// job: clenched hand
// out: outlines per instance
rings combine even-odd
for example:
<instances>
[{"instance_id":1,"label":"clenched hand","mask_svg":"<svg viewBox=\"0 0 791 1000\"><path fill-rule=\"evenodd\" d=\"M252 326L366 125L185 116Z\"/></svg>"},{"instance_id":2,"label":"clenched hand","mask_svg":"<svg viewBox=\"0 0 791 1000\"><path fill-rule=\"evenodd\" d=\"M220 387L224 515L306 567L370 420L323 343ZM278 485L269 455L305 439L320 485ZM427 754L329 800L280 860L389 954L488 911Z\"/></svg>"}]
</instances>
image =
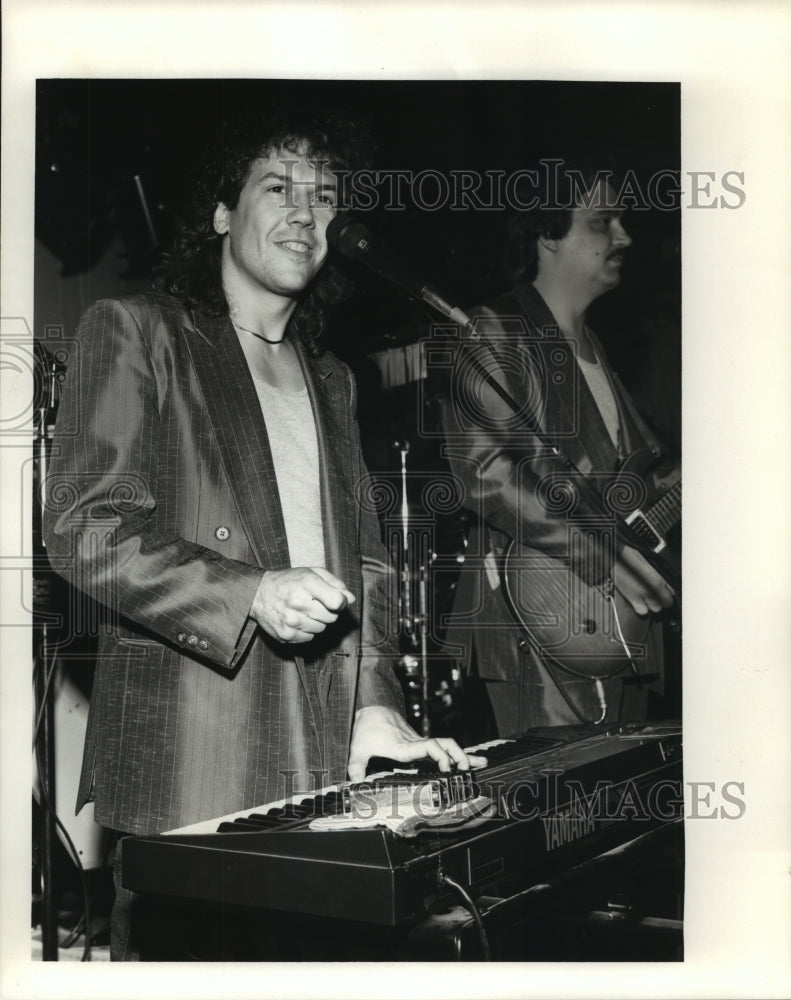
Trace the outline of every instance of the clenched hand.
<instances>
[{"instance_id":1,"label":"clenched hand","mask_svg":"<svg viewBox=\"0 0 791 1000\"><path fill-rule=\"evenodd\" d=\"M337 620L339 613L348 605L354 603L355 597L341 580L322 567L299 567L290 569L268 571L264 573L253 601L250 614L270 636L281 642L292 643L307 643Z\"/></svg>"}]
</instances>

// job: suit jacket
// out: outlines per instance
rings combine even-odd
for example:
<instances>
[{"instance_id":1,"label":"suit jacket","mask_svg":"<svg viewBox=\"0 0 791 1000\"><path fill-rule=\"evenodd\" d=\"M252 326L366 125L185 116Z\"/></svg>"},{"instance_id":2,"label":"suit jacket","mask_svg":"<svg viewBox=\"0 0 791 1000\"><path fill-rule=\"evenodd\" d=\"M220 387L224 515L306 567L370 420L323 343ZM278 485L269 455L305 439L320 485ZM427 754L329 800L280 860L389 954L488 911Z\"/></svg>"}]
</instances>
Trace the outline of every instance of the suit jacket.
<instances>
[{"instance_id":1,"label":"suit jacket","mask_svg":"<svg viewBox=\"0 0 791 1000\"><path fill-rule=\"evenodd\" d=\"M442 406L450 464L463 483L472 521L465 568L458 584L454 608L455 621L448 633L448 643L461 645L468 656L474 641L479 677L510 682L525 677L525 651L518 647L520 636L496 579L497 566L490 556L502 553L512 539L566 562L587 585L609 578L622 541L615 535L613 525L589 499L579 481L582 477L601 495L617 477L620 459L568 341L562 336L547 305L532 285L522 284L489 305L473 311L486 343L494 347L494 354L484 345L475 351L519 405L519 416L459 357ZM623 455L645 448L658 462L664 453L661 444L640 417L619 379L604 362L618 411ZM563 683L578 687L581 706L594 719L600 714L592 682L563 675ZM553 709L543 714L540 707L525 719L525 726L577 721L560 702L564 718ZM540 693L537 700L553 695L554 683L540 664L529 667ZM570 520L583 527L576 537L585 544L571 545ZM610 694L621 682L617 680L605 684ZM601 359L605 355L596 338L592 338ZM563 463L562 456L568 456L573 472ZM658 488L665 477L659 474L654 485ZM610 697L610 703L617 710L618 697ZM502 629L512 629L504 640Z\"/></svg>"},{"instance_id":2,"label":"suit jacket","mask_svg":"<svg viewBox=\"0 0 791 1000\"><path fill-rule=\"evenodd\" d=\"M573 571L588 583L598 583L609 574L621 541L613 548L603 537L591 536L587 552L568 552L567 515L602 523L601 515L574 483L584 477L601 495L616 478L620 459L568 341L559 333L556 321L534 286L523 284L487 306L472 311L484 337L496 350L483 349L478 353L519 406L518 416L479 376L464 370L463 354L454 374L454 385L443 401L443 418L451 463L467 488L468 506L504 544L512 538L569 562ZM643 448L659 460L663 447L638 414L628 394L604 360L604 365L617 405L624 455ZM568 471L556 454L549 453L548 443L568 457L573 471ZM559 490L564 482L572 485L565 498ZM601 345L592 337L600 357L605 358ZM544 440L530 429L539 428Z\"/></svg>"},{"instance_id":3,"label":"suit jacket","mask_svg":"<svg viewBox=\"0 0 791 1000\"><path fill-rule=\"evenodd\" d=\"M320 458L320 479L327 568L344 580L357 599L324 634L302 647L279 643L267 636L248 615L263 570L289 567L285 529L266 429L252 379L230 320L191 313L169 295L143 295L99 302L83 317L60 405L50 467L43 531L53 568L108 609L109 630L100 638L77 809L93 795L97 822L132 834L160 831L252 806L345 778L354 710L374 703L402 709L402 695L391 665L397 650L389 617L391 576L374 514L360 506L355 492L364 472L355 417L355 390L350 371L329 355L310 357L296 344L314 413Z\"/></svg>"}]
</instances>

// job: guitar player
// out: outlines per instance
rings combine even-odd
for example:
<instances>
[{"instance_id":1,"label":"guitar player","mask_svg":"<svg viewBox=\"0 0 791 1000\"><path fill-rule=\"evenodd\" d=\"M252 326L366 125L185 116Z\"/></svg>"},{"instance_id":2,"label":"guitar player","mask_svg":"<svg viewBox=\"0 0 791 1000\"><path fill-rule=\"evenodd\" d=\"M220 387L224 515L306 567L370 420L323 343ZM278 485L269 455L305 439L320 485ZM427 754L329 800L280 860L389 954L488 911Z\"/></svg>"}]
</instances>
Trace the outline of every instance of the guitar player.
<instances>
[{"instance_id":1,"label":"guitar player","mask_svg":"<svg viewBox=\"0 0 791 1000\"><path fill-rule=\"evenodd\" d=\"M646 718L649 689L661 691L663 677L663 626L656 616L674 606L677 586L623 526L617 509L619 489L634 493L633 501L659 495L678 474L677 467L637 412L586 320L590 304L619 285L624 257L631 244L609 175L587 173L584 186L567 171L558 171L556 189L537 191L536 209L519 212L510 227L514 285L509 293L473 311L477 332L457 353L449 389L443 396L443 419L451 467L464 483L472 523L465 563L457 588L448 642L463 647L467 671L480 678L489 700L498 736L507 737L534 726L640 720ZM588 671L584 654L565 662L554 644L536 642L529 623L530 592L515 595L509 587L505 557L513 541L568 571L569 584L561 594L587 588L615 610L606 623L613 660ZM643 481L616 479L628 455L644 451L654 465ZM506 398L466 364L464 351L474 351L504 389ZM639 642L630 645L622 630L626 614L644 626ZM604 623L584 619L579 642L605 627ZM568 614L561 596L551 609L558 617L558 635Z\"/></svg>"}]
</instances>

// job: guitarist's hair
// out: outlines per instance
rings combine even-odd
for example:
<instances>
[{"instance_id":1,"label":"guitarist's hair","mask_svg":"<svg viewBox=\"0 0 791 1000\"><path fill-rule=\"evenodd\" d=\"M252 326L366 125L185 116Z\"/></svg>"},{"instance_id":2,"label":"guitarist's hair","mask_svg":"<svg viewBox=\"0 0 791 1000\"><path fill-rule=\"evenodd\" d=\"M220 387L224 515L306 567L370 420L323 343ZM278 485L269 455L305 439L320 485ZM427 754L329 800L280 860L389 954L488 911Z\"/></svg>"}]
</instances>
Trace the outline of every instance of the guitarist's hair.
<instances>
[{"instance_id":1,"label":"guitarist's hair","mask_svg":"<svg viewBox=\"0 0 791 1000\"><path fill-rule=\"evenodd\" d=\"M538 242L540 238L560 240L567 235L571 226L572 212L593 195L600 181L606 180L616 193L620 188L618 171L613 161L598 159L595 164L588 160L555 157L542 159L537 170L527 172L516 190L515 205L530 207L515 208L509 219L504 268L505 275L509 283L531 282L536 278L538 270Z\"/></svg>"}]
</instances>

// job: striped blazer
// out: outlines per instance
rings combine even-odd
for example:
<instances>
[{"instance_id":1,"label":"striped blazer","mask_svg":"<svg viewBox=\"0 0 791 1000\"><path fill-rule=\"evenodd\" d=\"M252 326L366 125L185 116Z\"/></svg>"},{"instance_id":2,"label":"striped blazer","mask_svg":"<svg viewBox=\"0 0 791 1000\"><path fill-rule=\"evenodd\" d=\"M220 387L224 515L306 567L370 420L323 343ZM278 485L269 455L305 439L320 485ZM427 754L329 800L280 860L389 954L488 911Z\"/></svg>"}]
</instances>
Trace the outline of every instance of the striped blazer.
<instances>
[{"instance_id":1,"label":"striped blazer","mask_svg":"<svg viewBox=\"0 0 791 1000\"><path fill-rule=\"evenodd\" d=\"M53 568L105 607L111 625L99 642L77 808L93 797L97 822L130 833L152 833L253 806L345 777L354 710L374 703L403 710L402 694L391 667L397 648L390 620L392 576L372 508L359 500L366 479L355 418L355 388L350 371L328 353L313 358L297 345L316 423L327 569L343 579L358 601L309 645L288 646L270 638L247 616L263 570L289 567L285 528L265 425L252 379L230 320L190 312L171 296L151 294L98 302L83 318L69 365L56 426L44 516L44 535Z\"/></svg>"}]
</instances>

